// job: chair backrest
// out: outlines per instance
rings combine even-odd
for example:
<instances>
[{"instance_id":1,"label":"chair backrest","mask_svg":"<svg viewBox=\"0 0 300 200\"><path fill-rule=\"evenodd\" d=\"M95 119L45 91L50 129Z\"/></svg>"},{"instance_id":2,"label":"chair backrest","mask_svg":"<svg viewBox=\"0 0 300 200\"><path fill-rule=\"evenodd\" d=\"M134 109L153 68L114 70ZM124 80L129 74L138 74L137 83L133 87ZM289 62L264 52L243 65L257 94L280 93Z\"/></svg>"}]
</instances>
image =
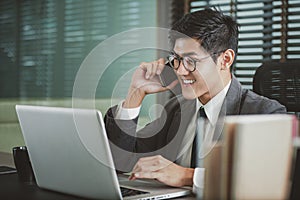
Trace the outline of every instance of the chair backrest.
<instances>
[{"instance_id":1,"label":"chair backrest","mask_svg":"<svg viewBox=\"0 0 300 200\"><path fill-rule=\"evenodd\" d=\"M297 60L291 60L284 62L268 62L264 63L257 69L253 79L253 91L261 95L265 96L269 98L278 100L282 104L286 106L288 112L300 112L300 60L296 59Z\"/></svg>"}]
</instances>

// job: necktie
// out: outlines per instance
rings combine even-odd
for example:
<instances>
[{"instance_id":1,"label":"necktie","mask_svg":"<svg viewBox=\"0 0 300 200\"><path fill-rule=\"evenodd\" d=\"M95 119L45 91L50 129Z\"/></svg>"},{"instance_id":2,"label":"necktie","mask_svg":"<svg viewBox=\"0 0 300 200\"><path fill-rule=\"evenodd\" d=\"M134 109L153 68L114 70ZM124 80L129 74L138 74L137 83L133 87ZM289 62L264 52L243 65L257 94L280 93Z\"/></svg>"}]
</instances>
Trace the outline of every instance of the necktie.
<instances>
[{"instance_id":1,"label":"necktie","mask_svg":"<svg viewBox=\"0 0 300 200\"><path fill-rule=\"evenodd\" d=\"M200 107L200 108L197 114L196 125L197 123L196 130L196 131L194 139L192 148L191 161L191 167L194 168L198 167L199 160L198 155L199 157L199 145L202 145L200 144L199 143L204 133L203 132L202 133L203 129L199 129L198 124L198 118L203 119L201 120L207 119L207 116L205 112L204 107Z\"/></svg>"}]
</instances>

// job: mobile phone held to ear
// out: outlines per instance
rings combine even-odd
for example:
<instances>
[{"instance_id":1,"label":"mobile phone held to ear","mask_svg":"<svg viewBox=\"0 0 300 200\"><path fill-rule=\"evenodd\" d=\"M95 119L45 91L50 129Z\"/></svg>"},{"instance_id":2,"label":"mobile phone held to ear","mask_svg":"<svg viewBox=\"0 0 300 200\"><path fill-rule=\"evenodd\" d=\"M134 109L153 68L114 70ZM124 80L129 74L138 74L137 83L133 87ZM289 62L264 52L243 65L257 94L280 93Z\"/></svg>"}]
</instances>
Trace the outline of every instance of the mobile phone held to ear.
<instances>
[{"instance_id":1,"label":"mobile phone held to ear","mask_svg":"<svg viewBox=\"0 0 300 200\"><path fill-rule=\"evenodd\" d=\"M175 80L177 80L177 77L173 69L170 65L168 61L167 63L166 61L165 66L161 74L159 75L158 76L160 80L161 84L163 87L167 87L169 85Z\"/></svg>"}]
</instances>

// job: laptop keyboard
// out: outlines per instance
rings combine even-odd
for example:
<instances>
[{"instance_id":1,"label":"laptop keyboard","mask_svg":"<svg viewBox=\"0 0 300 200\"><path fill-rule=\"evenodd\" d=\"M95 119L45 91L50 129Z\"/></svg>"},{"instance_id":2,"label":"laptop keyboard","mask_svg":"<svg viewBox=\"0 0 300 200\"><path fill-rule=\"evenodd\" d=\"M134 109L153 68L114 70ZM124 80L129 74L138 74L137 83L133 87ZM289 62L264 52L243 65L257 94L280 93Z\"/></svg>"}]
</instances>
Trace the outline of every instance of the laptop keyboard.
<instances>
[{"instance_id":1,"label":"laptop keyboard","mask_svg":"<svg viewBox=\"0 0 300 200\"><path fill-rule=\"evenodd\" d=\"M146 194L150 192L148 192L137 190L132 189L121 187L120 186L121 192L123 197L129 196L133 196L142 194Z\"/></svg>"}]
</instances>

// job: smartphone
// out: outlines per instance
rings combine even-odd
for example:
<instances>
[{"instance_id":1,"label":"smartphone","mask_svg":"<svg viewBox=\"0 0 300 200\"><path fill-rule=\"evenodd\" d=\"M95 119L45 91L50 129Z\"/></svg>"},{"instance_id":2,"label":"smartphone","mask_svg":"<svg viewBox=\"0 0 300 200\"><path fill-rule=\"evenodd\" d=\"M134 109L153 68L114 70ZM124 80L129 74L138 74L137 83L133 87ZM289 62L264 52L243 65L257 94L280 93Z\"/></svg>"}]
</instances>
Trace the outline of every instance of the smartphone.
<instances>
[{"instance_id":1,"label":"smartphone","mask_svg":"<svg viewBox=\"0 0 300 200\"><path fill-rule=\"evenodd\" d=\"M159 75L158 76L160 80L161 84L163 87L167 87L170 84L175 80L177 80L177 77L173 69L170 65L168 61L165 64L165 66L161 74Z\"/></svg>"}]
</instances>

